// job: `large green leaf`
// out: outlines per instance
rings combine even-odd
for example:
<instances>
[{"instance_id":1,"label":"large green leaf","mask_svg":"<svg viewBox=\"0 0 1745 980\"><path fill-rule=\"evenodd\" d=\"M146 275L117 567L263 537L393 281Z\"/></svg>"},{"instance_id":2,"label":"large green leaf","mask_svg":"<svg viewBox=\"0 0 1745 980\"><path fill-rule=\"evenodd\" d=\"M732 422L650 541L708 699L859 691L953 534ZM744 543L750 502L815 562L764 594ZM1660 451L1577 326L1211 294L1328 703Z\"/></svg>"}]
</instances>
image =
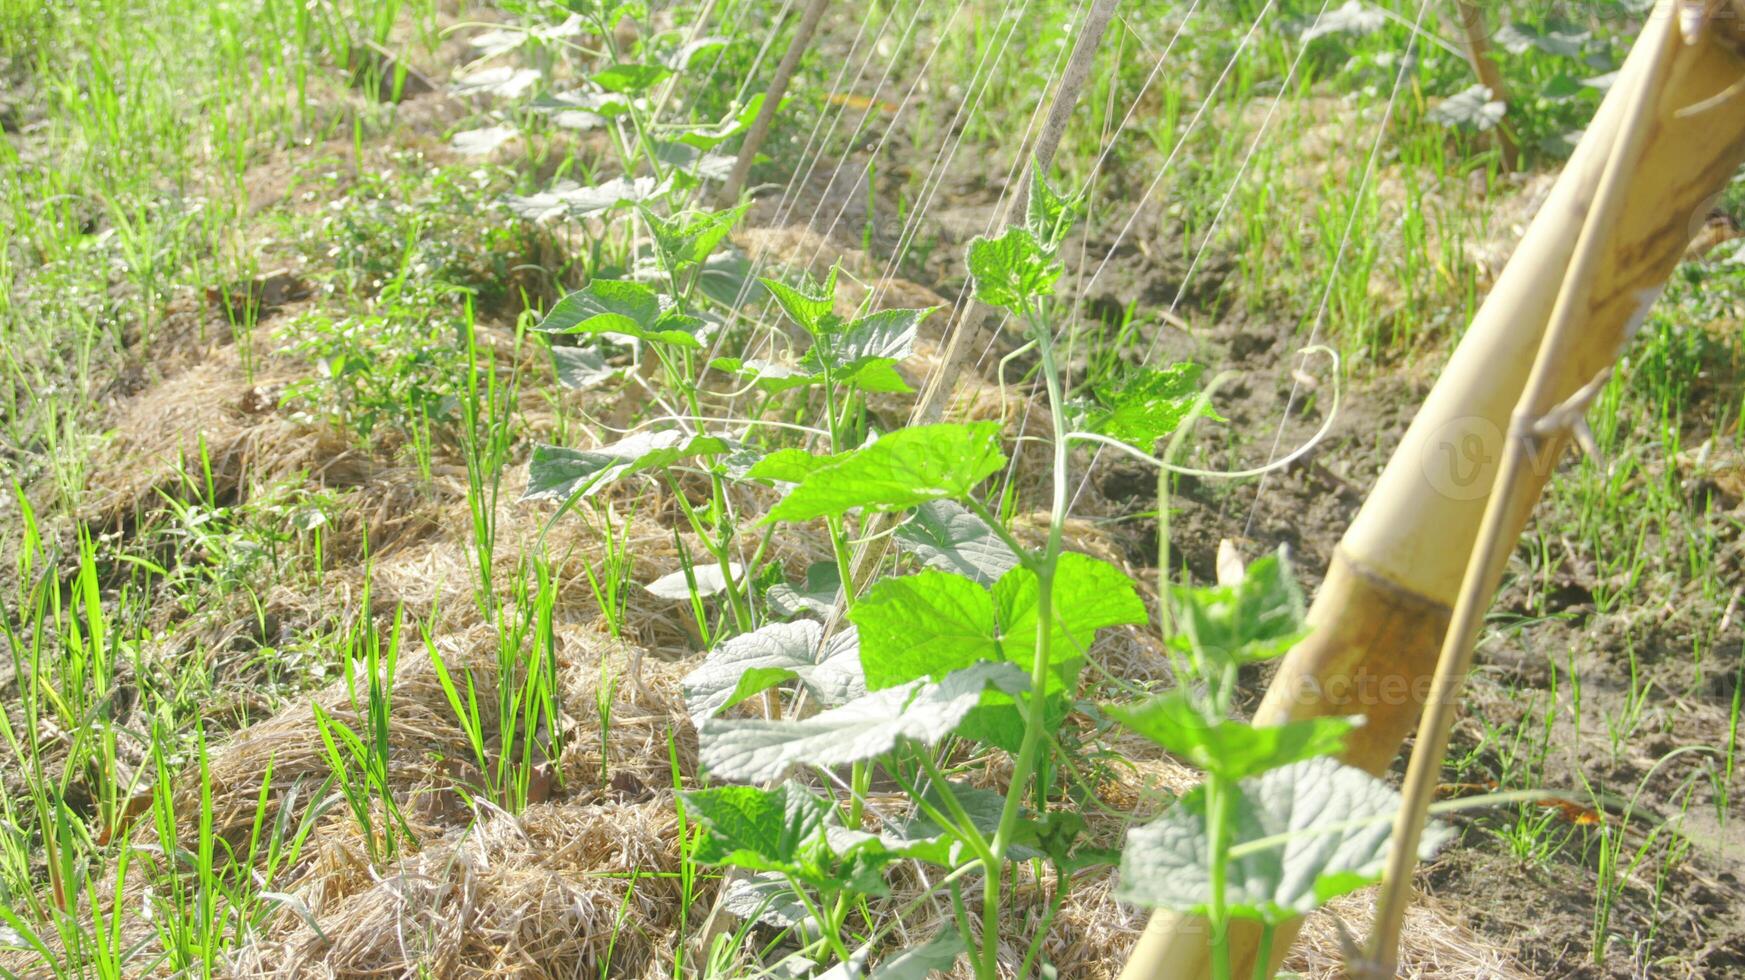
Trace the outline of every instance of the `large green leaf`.
<instances>
[{"instance_id":1,"label":"large green leaf","mask_svg":"<svg viewBox=\"0 0 1745 980\"><path fill-rule=\"evenodd\" d=\"M989 585L1018 565L1019 559L1006 542L977 515L953 501L937 501L919 506L913 516L893 533L898 545L918 558L929 567L961 575Z\"/></svg>"},{"instance_id":2,"label":"large green leaf","mask_svg":"<svg viewBox=\"0 0 1745 980\"><path fill-rule=\"evenodd\" d=\"M999 238L978 237L971 242L968 252L968 266L975 283L977 298L986 303L1018 312L1032 299L1052 294L1054 284L1061 272L1061 264L1049 255L1032 231L1023 227L1011 227Z\"/></svg>"},{"instance_id":3,"label":"large green leaf","mask_svg":"<svg viewBox=\"0 0 1745 980\"><path fill-rule=\"evenodd\" d=\"M989 590L967 577L927 569L918 574L878 580L850 611L849 617L858 627L862 645L862 661L868 686L875 691L925 678L937 678L978 662L1002 659L999 624Z\"/></svg>"},{"instance_id":4,"label":"large green leaf","mask_svg":"<svg viewBox=\"0 0 1745 980\"><path fill-rule=\"evenodd\" d=\"M902 510L935 500L961 497L1005 465L1006 458L1000 447L1000 425L992 421L968 424L940 424L901 429L812 470L762 521L805 521L822 516L839 516L856 507L877 511Z\"/></svg>"},{"instance_id":5,"label":"large green leaf","mask_svg":"<svg viewBox=\"0 0 1745 980\"><path fill-rule=\"evenodd\" d=\"M1106 711L1119 722L1203 770L1231 779L1241 779L1303 760L1337 753L1344 748L1344 736L1361 723L1361 717L1316 717L1273 726L1256 726L1236 720L1209 722L1187 695L1178 691L1134 706L1110 705Z\"/></svg>"},{"instance_id":6,"label":"large green leaf","mask_svg":"<svg viewBox=\"0 0 1745 980\"><path fill-rule=\"evenodd\" d=\"M1299 762L1241 782L1236 792L1225 898L1230 915L1276 924L1307 913L1329 901L1380 880L1400 795L1376 777L1325 757ZM1203 788L1186 795L1159 820L1128 833L1117 896L1128 903L1204 916L1210 909L1209 848L1205 792ZM1428 858L1451 834L1435 825L1425 832L1421 853Z\"/></svg>"},{"instance_id":7,"label":"large green leaf","mask_svg":"<svg viewBox=\"0 0 1745 980\"><path fill-rule=\"evenodd\" d=\"M779 683L800 681L826 708L840 705L866 694L865 680L860 668L858 636L853 628L840 629L826 640L823 627L814 621L769 624L753 632L730 638L708 654L703 663L682 680L687 709L694 723L700 727L707 718Z\"/></svg>"},{"instance_id":8,"label":"large green leaf","mask_svg":"<svg viewBox=\"0 0 1745 980\"><path fill-rule=\"evenodd\" d=\"M705 721L699 730L700 756L703 767L718 777L751 782L775 780L794 765L839 766L877 758L907 740L930 746L951 734L975 706L990 683L1008 690L1022 690L1025 680L1021 672L1007 664L980 664L949 675L937 685L920 681L875 692L808 718L793 721L713 718Z\"/></svg>"},{"instance_id":9,"label":"large green leaf","mask_svg":"<svg viewBox=\"0 0 1745 980\"><path fill-rule=\"evenodd\" d=\"M1039 585L1035 573L1021 567L1010 570L989 589L966 577L932 570L878 581L854 606L849 618L860 628L863 666L869 688L876 690L922 678L936 678L980 661L1009 659L1027 670L1032 663L1038 632ZM1088 648L1099 628L1146 622L1147 611L1131 582L1118 568L1088 556L1070 552L1062 555L1056 567L1051 659L1056 668L1049 691L1061 690L1076 672L1083 650Z\"/></svg>"},{"instance_id":10,"label":"large green leaf","mask_svg":"<svg viewBox=\"0 0 1745 980\"><path fill-rule=\"evenodd\" d=\"M812 858L825 838L825 822L833 806L795 782L786 782L770 790L746 786L726 786L682 793L686 811L709 830L698 847L697 860L709 864L730 864L755 870L784 871Z\"/></svg>"},{"instance_id":11,"label":"large green leaf","mask_svg":"<svg viewBox=\"0 0 1745 980\"><path fill-rule=\"evenodd\" d=\"M1304 599L1281 552L1250 563L1241 582L1231 585L1172 588L1172 593L1181 632L1169 642L1184 653L1201 655L1215 662L1245 664L1279 656L1304 635Z\"/></svg>"},{"instance_id":12,"label":"large green leaf","mask_svg":"<svg viewBox=\"0 0 1745 980\"><path fill-rule=\"evenodd\" d=\"M683 313L671 299L640 283L621 280L594 279L587 287L565 295L534 328L547 333L588 334L610 334L694 348L700 348L709 326L706 320Z\"/></svg>"},{"instance_id":13,"label":"large green leaf","mask_svg":"<svg viewBox=\"0 0 1745 980\"><path fill-rule=\"evenodd\" d=\"M529 464L529 479L522 500L549 499L567 501L576 496L591 496L614 481L646 470L667 466L689 457L722 453L732 447L724 439L710 436L692 436L673 429L638 433L616 443L592 450L579 450L545 445L535 446Z\"/></svg>"}]
</instances>

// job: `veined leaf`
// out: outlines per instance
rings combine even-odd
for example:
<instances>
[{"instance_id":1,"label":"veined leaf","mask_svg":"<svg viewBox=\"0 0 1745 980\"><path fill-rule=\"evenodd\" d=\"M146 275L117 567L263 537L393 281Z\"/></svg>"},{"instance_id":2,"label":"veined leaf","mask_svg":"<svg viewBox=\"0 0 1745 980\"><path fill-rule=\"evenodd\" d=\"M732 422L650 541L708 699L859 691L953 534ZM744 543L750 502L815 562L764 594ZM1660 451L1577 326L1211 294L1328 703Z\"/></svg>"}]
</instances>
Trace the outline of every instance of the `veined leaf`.
<instances>
[{"instance_id":1,"label":"veined leaf","mask_svg":"<svg viewBox=\"0 0 1745 980\"><path fill-rule=\"evenodd\" d=\"M1533 49L1563 57L1581 57L1593 36L1590 31L1575 29L1561 29L1554 27L1543 29L1521 22L1510 22L1498 28L1493 39L1512 54L1521 55Z\"/></svg>"},{"instance_id":2,"label":"veined leaf","mask_svg":"<svg viewBox=\"0 0 1745 980\"><path fill-rule=\"evenodd\" d=\"M609 334L694 348L700 348L709 324L700 318L682 313L671 299L640 283L623 280L594 279L584 288L568 294L557 302L534 329L548 333L587 334Z\"/></svg>"},{"instance_id":3,"label":"veined leaf","mask_svg":"<svg viewBox=\"0 0 1745 980\"><path fill-rule=\"evenodd\" d=\"M940 424L901 429L811 470L789 495L767 513L762 523L808 520L825 515L841 515L856 507L876 511L903 510L929 501L962 497L1005 464L1006 458L1000 447L1000 426L996 421L970 424Z\"/></svg>"},{"instance_id":4,"label":"veined leaf","mask_svg":"<svg viewBox=\"0 0 1745 980\"><path fill-rule=\"evenodd\" d=\"M1182 632L1169 642L1183 653L1203 655L1215 662L1244 664L1279 657L1304 635L1304 600L1282 551L1249 564L1242 580L1238 584L1201 587L1173 587L1172 595Z\"/></svg>"},{"instance_id":5,"label":"veined leaf","mask_svg":"<svg viewBox=\"0 0 1745 980\"><path fill-rule=\"evenodd\" d=\"M783 682L796 681L806 686L827 708L840 705L867 693L860 666L858 637L854 628L841 629L826 640L823 627L814 621L769 624L753 632L730 638L708 654L703 663L682 680L688 713L698 728L716 713Z\"/></svg>"},{"instance_id":6,"label":"veined leaf","mask_svg":"<svg viewBox=\"0 0 1745 980\"><path fill-rule=\"evenodd\" d=\"M728 883L726 893L722 900L723 909L740 919L756 921L779 928L789 928L804 924L811 928L814 920L803 904L794 894L793 889L787 879L773 872L759 872L747 878L737 876Z\"/></svg>"},{"instance_id":7,"label":"veined leaf","mask_svg":"<svg viewBox=\"0 0 1745 980\"><path fill-rule=\"evenodd\" d=\"M797 616L807 612L825 615L832 613L841 590L840 572L834 561L819 561L808 566L804 580L796 585L785 582L772 586L766 591L766 599L775 615L787 617Z\"/></svg>"},{"instance_id":8,"label":"veined leaf","mask_svg":"<svg viewBox=\"0 0 1745 980\"><path fill-rule=\"evenodd\" d=\"M1310 718L1273 726L1256 726L1236 720L1208 721L1186 694L1176 692L1133 706L1111 705L1105 710L1118 721L1204 771L1232 779L1242 779L1307 759L1335 754L1344 748L1344 736L1361 724L1361 716Z\"/></svg>"},{"instance_id":9,"label":"veined leaf","mask_svg":"<svg viewBox=\"0 0 1745 980\"><path fill-rule=\"evenodd\" d=\"M1083 197L1062 195L1052 186L1040 164L1033 160L1025 224L1036 240L1048 251L1055 250L1082 214Z\"/></svg>"},{"instance_id":10,"label":"veined leaf","mask_svg":"<svg viewBox=\"0 0 1745 980\"><path fill-rule=\"evenodd\" d=\"M745 205L727 210L715 212L697 212L666 218L646 208L640 208L639 212L653 235L657 249L670 269L676 270L705 263L712 253L725 239L745 211Z\"/></svg>"},{"instance_id":11,"label":"veined leaf","mask_svg":"<svg viewBox=\"0 0 1745 980\"><path fill-rule=\"evenodd\" d=\"M1428 118L1442 125L1454 128L1463 128L1481 132L1493 129L1502 122L1508 111L1506 103L1495 98L1490 89L1482 84L1476 84L1458 94L1445 99L1428 113Z\"/></svg>"},{"instance_id":12,"label":"veined leaf","mask_svg":"<svg viewBox=\"0 0 1745 980\"><path fill-rule=\"evenodd\" d=\"M855 605L848 617L859 627L867 686L875 690L923 678L937 678L978 662L1005 659L1028 669L1033 659L1038 630L1038 582L1034 573L1019 566L1004 574L990 590L963 576L928 570L915 575L880 580ZM1099 628L1146 622L1148 612L1129 579L1116 567L1078 553L1061 554L1055 574L1051 659L1056 669L1049 686L1050 692L1065 688Z\"/></svg>"},{"instance_id":13,"label":"veined leaf","mask_svg":"<svg viewBox=\"0 0 1745 980\"><path fill-rule=\"evenodd\" d=\"M1276 924L1307 913L1332 899L1380 880L1391 835L1391 818L1400 803L1399 794L1374 776L1323 757L1276 769L1238 784L1232 822L1232 849L1225 893L1229 915ZM1116 896L1129 903L1204 916L1210 908L1209 849L1205 792L1203 788L1186 795L1159 820L1129 833ZM1428 858L1450 835L1443 827L1427 828L1420 853Z\"/></svg>"},{"instance_id":14,"label":"veined leaf","mask_svg":"<svg viewBox=\"0 0 1745 980\"><path fill-rule=\"evenodd\" d=\"M829 455L812 454L800 449L789 448L777 450L766 455L747 471L748 478L781 483L798 484L820 469L834 464L845 458L847 454Z\"/></svg>"},{"instance_id":15,"label":"veined leaf","mask_svg":"<svg viewBox=\"0 0 1745 980\"><path fill-rule=\"evenodd\" d=\"M949 675L937 685L919 681L872 693L809 718L793 721L709 718L700 729L700 757L705 769L722 778L753 782L774 780L794 765L836 766L869 760L885 754L906 740L931 746L953 732L991 684L1009 690L1022 690L1026 683L1022 672L1010 664L980 664Z\"/></svg>"},{"instance_id":16,"label":"veined leaf","mask_svg":"<svg viewBox=\"0 0 1745 980\"><path fill-rule=\"evenodd\" d=\"M834 299L839 268L833 266L825 282L820 285L807 280L797 287L766 277L758 279L777 301L786 314L809 333L815 335L834 327Z\"/></svg>"},{"instance_id":17,"label":"veined leaf","mask_svg":"<svg viewBox=\"0 0 1745 980\"><path fill-rule=\"evenodd\" d=\"M991 584L1019 564L1018 556L981 518L954 501L937 501L919 506L912 517L895 531L894 536L900 547L916 556L927 566L970 578L985 585Z\"/></svg>"},{"instance_id":18,"label":"veined leaf","mask_svg":"<svg viewBox=\"0 0 1745 980\"><path fill-rule=\"evenodd\" d=\"M593 450L579 450L543 445L535 447L529 463L529 481L522 500L549 499L567 501L576 496L591 496L613 481L648 469L667 466L689 457L726 452L731 447L725 440L710 436L689 436L674 429L638 433L616 443Z\"/></svg>"},{"instance_id":19,"label":"veined leaf","mask_svg":"<svg viewBox=\"0 0 1745 980\"><path fill-rule=\"evenodd\" d=\"M1033 232L1024 227L1011 227L999 238L978 237L971 242L968 252L968 266L975 283L977 298L986 303L1017 312L1032 299L1051 294L1062 267L1058 261L1049 256Z\"/></svg>"},{"instance_id":20,"label":"veined leaf","mask_svg":"<svg viewBox=\"0 0 1745 980\"><path fill-rule=\"evenodd\" d=\"M504 199L514 213L533 221L545 221L564 215L579 217L630 204L664 194L670 185L645 176L636 178L618 177L593 186L584 187L573 181L560 181L546 191L525 197L510 196Z\"/></svg>"},{"instance_id":21,"label":"veined leaf","mask_svg":"<svg viewBox=\"0 0 1745 980\"><path fill-rule=\"evenodd\" d=\"M1199 364L1181 362L1161 370L1143 369L1120 385L1099 386L1094 392L1097 405L1085 413L1082 424L1090 431L1116 438L1147 451L1159 440L1172 434L1186 421L1193 417L1200 395L1199 380L1203 370ZM1203 416L1218 421L1225 420L1208 408Z\"/></svg>"},{"instance_id":22,"label":"veined leaf","mask_svg":"<svg viewBox=\"0 0 1745 980\"><path fill-rule=\"evenodd\" d=\"M594 347L551 346L550 350L557 379L563 387L578 390L589 390L618 376L623 370L609 365L606 354Z\"/></svg>"}]
</instances>

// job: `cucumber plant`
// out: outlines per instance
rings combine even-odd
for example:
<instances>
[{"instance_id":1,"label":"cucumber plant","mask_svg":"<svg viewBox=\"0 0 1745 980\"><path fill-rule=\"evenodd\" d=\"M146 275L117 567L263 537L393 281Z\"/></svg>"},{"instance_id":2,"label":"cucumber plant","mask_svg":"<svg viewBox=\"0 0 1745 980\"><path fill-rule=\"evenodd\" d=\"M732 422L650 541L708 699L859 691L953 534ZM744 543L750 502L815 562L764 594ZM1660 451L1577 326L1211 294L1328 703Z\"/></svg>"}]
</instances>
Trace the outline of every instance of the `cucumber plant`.
<instances>
[{"instance_id":1,"label":"cucumber plant","mask_svg":"<svg viewBox=\"0 0 1745 980\"><path fill-rule=\"evenodd\" d=\"M1131 580L1116 566L1065 549L1072 442L1121 438L1140 454L1192 418L1209 412L1188 368L1143 374L1131 390L1097 392L1095 406L1072 413L1055 354L1052 289L1063 268L1057 249L1080 205L1036 175L1025 224L970 244L969 264L979 298L1010 312L1038 353L1051 418L1053 463L1048 526L1039 544L1026 544L994 514L978 491L1007 465L999 423L945 423L900 429L845 449L839 420L827 420L829 452L778 449L751 465L747 478L771 480L785 492L759 523L766 528L822 521L840 550L856 514L914 512L894 538L920 569L876 579L858 599L845 595L846 622L771 622L720 642L684 683L706 774L730 783L683 793L684 813L705 829L696 860L743 869L725 897L728 907L791 932L796 958L858 974L889 928L871 903L891 894L885 872L897 862L917 861L944 869L928 879L957 912L944 932L885 965L948 964L966 952L979 978L1037 973L1049 924L1077 871L1120 860L1123 895L1137 904L1178 908L1208 916L1219 977L1231 974L1225 932L1234 917L1257 918L1270 925L1376 878L1387 836L1391 789L1328 758L1354 722L1335 718L1260 728L1228 717L1239 667L1280 653L1302 634L1301 600L1280 557L1259 560L1240 580L1208 588L1171 587L1164 596L1165 634L1181 686L1158 699L1106 709L1118 720L1206 770L1207 784L1131 836L1120 857L1083 838L1084 821L1060 786L1072 763L1057 733L1080 702L1088 650L1101 629L1150 625L1149 609ZM1016 864L1053 869L1059 887L1017 964L1001 963L1003 909ZM813 291L772 288L785 310L820 343L819 364L841 350L828 317L828 284ZM962 768L990 754L1005 755L1011 771L1002 792L969 784ZM874 781L904 790L901 812L873 812ZM730 713L733 706L776 690L787 693L759 718ZM735 361L720 366L757 379L790 377Z\"/></svg>"}]
</instances>

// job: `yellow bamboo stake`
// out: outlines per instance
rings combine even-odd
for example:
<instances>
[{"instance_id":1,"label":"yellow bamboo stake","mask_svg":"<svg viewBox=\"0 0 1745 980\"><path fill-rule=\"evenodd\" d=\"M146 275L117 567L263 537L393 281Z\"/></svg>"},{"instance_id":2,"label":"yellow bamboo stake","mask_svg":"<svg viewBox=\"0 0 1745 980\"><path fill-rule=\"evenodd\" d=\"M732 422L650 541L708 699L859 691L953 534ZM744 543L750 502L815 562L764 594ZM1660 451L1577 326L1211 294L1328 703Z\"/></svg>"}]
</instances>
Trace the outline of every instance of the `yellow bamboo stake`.
<instances>
[{"instance_id":1,"label":"yellow bamboo stake","mask_svg":"<svg viewBox=\"0 0 1745 980\"><path fill-rule=\"evenodd\" d=\"M1571 264L1563 279L1551 319L1505 439L1501 469L1490 492L1476 544L1471 552L1450 625L1445 633L1429 701L1420 723L1390 845L1390 855L1368 961L1352 972L1383 980L1393 976L1419 846L1441 772L1459 698L1472 662L1478 633L1514 541L1508 521L1534 470L1549 470L1561 452L1540 449L1553 441L1560 449L1611 369L1605 369L1560 409L1554 387L1559 365L1570 359L1591 335L1583 335L1581 317L1595 285L1601 257L1619 220L1652 118L1679 35L1669 18L1660 18L1637 45L1650 54L1608 159L1593 205L1588 211Z\"/></svg>"},{"instance_id":2,"label":"yellow bamboo stake","mask_svg":"<svg viewBox=\"0 0 1745 980\"><path fill-rule=\"evenodd\" d=\"M1595 250L1587 300L1576 309L1581 345L1553 367L1545 386L1549 404L1563 403L1614 362L1679 261L1695 227L1745 159L1745 96L1733 91L1745 74L1739 19L1722 19L1672 52L1661 84L1646 72L1674 7L1662 2L1567 167L1343 540L1308 616L1314 632L1288 655L1256 714L1256 723L1271 724L1320 715L1364 714L1367 724L1353 734L1343 760L1378 774L1390 765L1427 701L1438 655L1503 455L1505 434L1552 314L1608 161L1626 127L1628 107L1647 90L1652 108L1640 127L1641 155L1621 192L1620 217ZM1192 980L1209 976L1205 922L1160 912L1148 923L1122 977ZM1555 433L1542 439L1542 454L1520 474L1520 493L1499 510L1499 540L1515 542L1568 439ZM1235 976L1252 976L1259 931L1231 930ZM1512 548L1501 547L1485 571L1490 595ZM1274 969L1296 934L1294 926L1277 932Z\"/></svg>"}]
</instances>

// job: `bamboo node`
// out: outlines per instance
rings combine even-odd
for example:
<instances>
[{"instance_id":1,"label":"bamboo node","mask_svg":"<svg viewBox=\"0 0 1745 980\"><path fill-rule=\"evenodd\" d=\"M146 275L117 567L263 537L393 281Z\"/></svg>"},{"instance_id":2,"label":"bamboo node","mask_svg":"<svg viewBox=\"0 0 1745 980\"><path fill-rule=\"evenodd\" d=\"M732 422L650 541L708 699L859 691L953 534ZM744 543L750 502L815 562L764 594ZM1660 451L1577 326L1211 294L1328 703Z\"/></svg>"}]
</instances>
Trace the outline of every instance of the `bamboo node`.
<instances>
[{"instance_id":1,"label":"bamboo node","mask_svg":"<svg viewBox=\"0 0 1745 980\"><path fill-rule=\"evenodd\" d=\"M1511 419L1510 435L1535 449L1539 448L1541 441L1568 433L1572 435L1583 452L1597 463L1603 461L1591 429L1585 417L1587 411L1612 377L1612 369L1608 366L1566 400L1541 414L1517 412Z\"/></svg>"}]
</instances>

